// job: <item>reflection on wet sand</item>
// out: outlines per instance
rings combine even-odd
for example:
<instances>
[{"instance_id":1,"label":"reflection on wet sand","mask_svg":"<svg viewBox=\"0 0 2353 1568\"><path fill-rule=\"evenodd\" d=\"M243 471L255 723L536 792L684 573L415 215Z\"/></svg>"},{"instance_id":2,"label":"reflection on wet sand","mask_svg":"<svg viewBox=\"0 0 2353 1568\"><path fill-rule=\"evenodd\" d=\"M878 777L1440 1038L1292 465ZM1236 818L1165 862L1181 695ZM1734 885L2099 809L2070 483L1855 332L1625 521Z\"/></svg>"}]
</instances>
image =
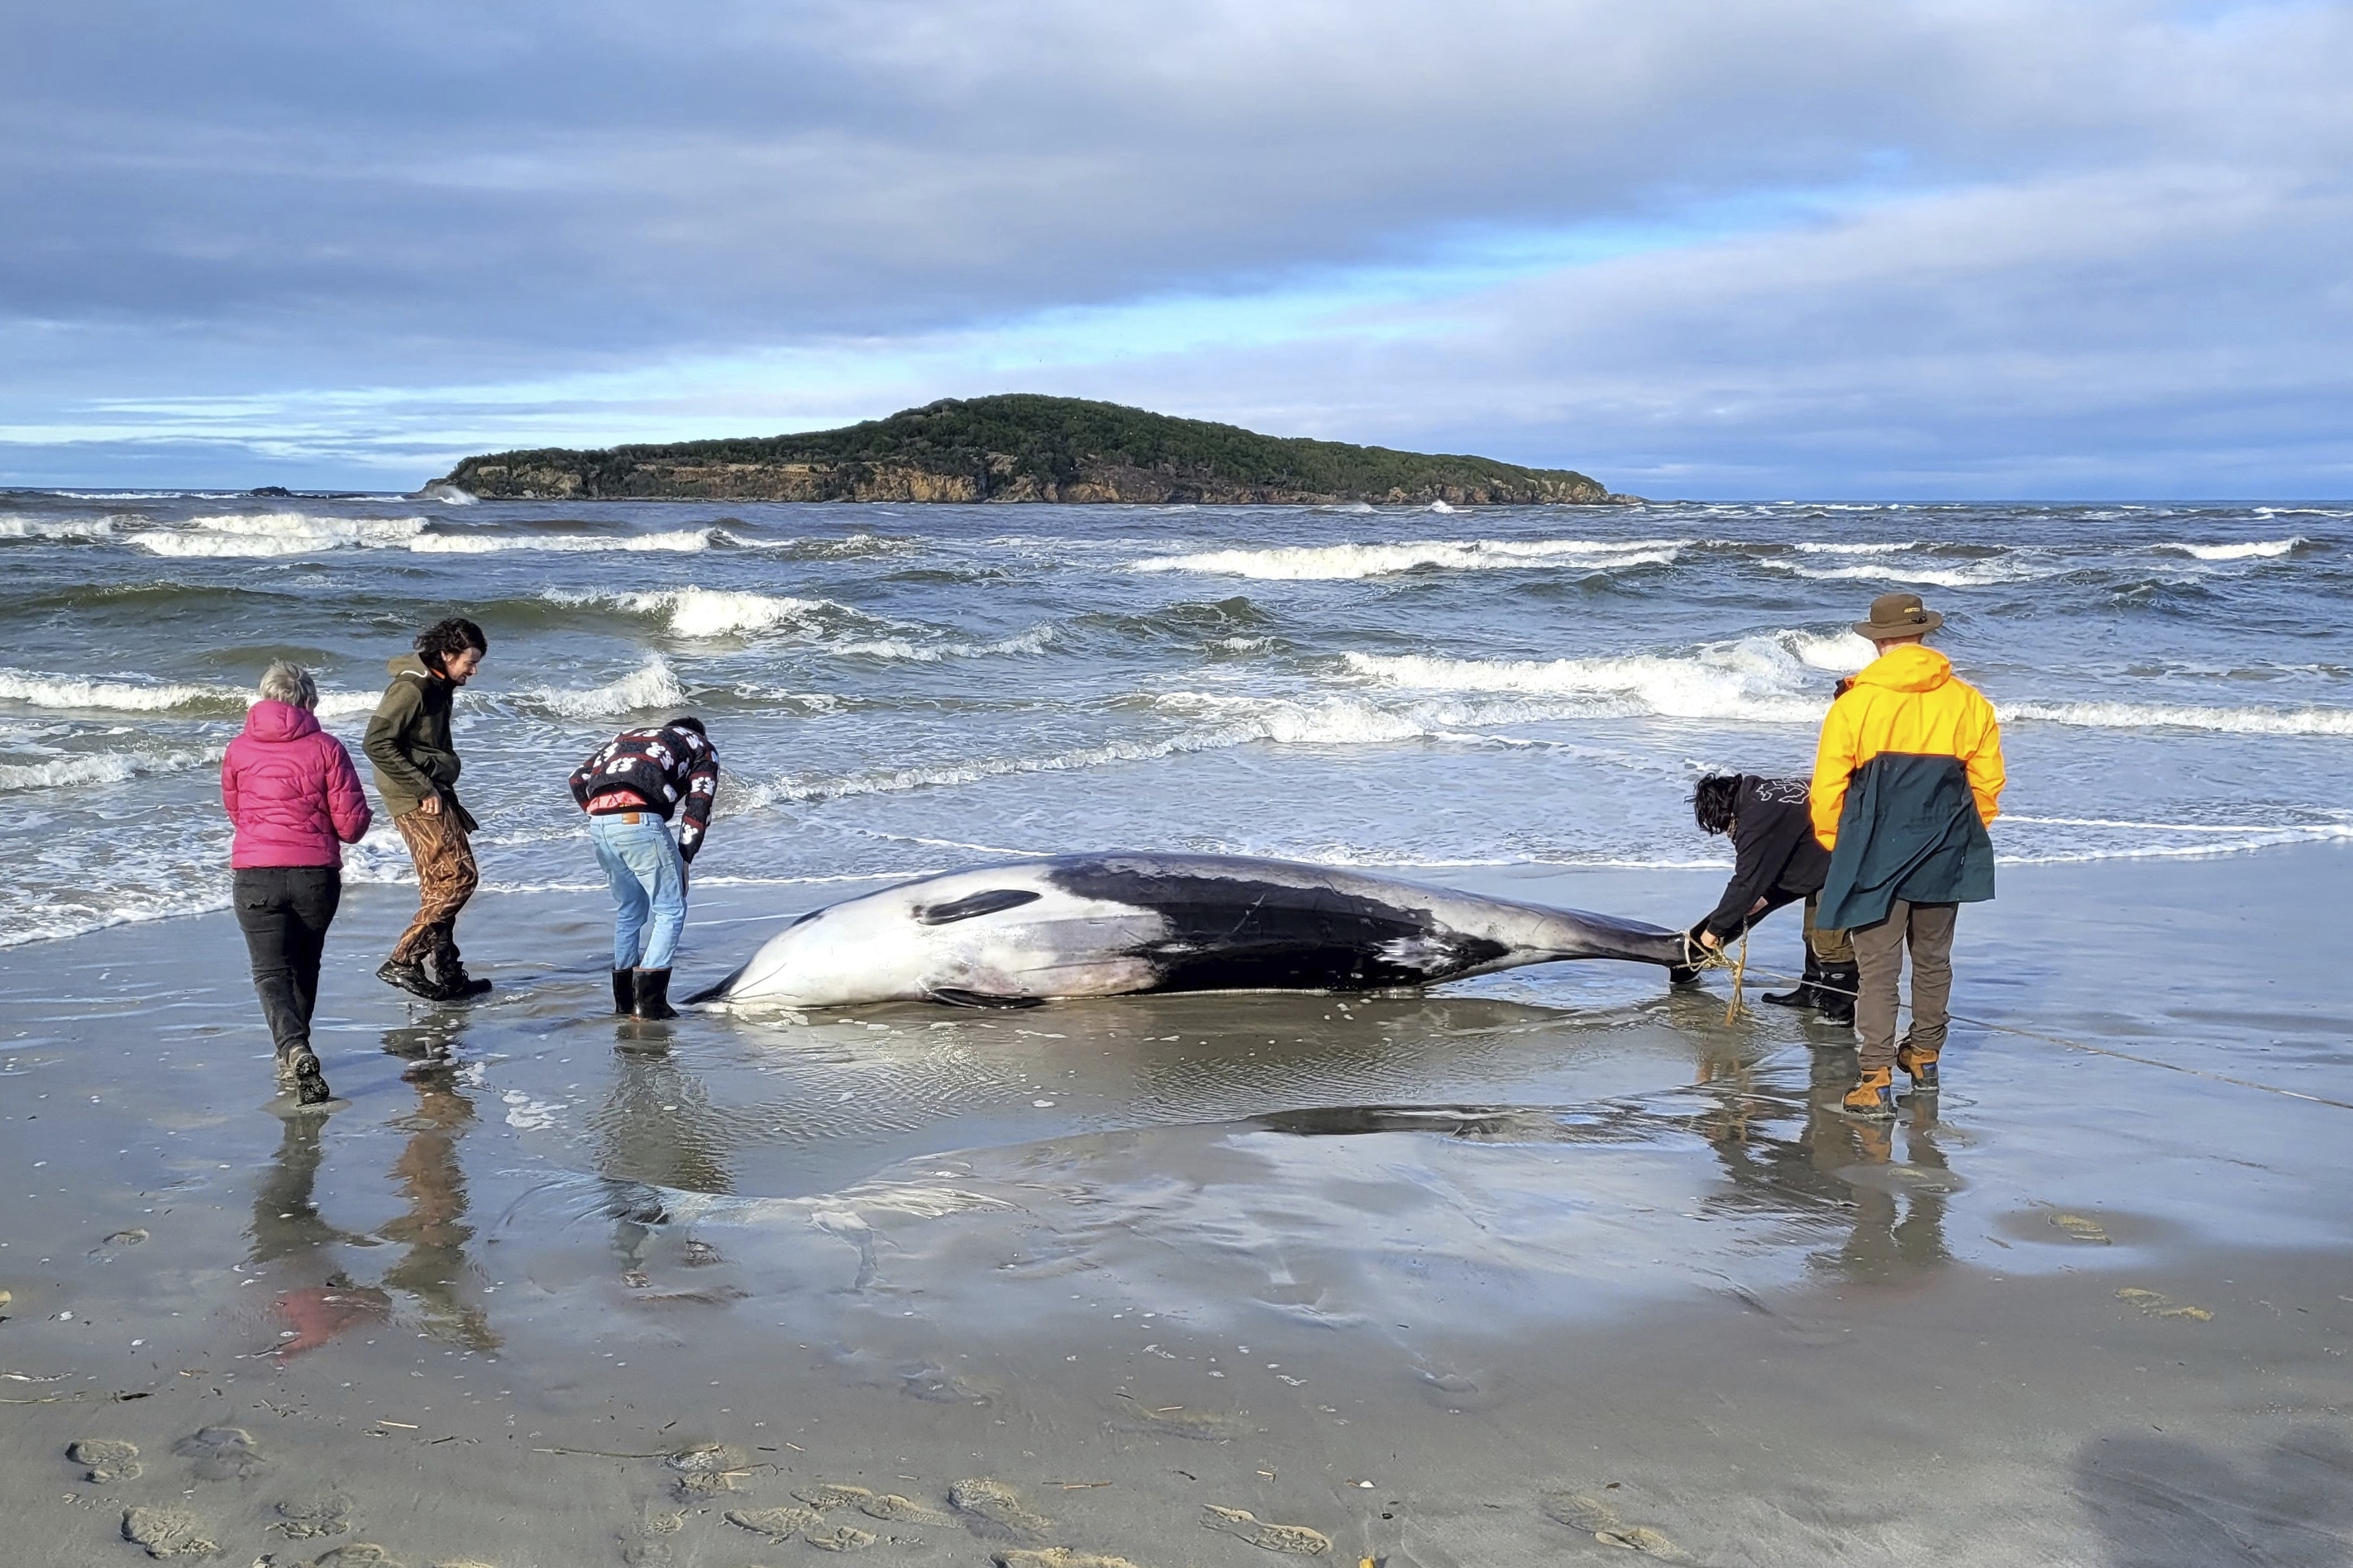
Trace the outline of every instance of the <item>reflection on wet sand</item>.
<instances>
[{"instance_id":1,"label":"reflection on wet sand","mask_svg":"<svg viewBox=\"0 0 2353 1568\"><path fill-rule=\"evenodd\" d=\"M1860 1283L1899 1283L1952 1261L1945 1233L1947 1201L1957 1184L1938 1140L1937 1096L1911 1093L1894 1123L1864 1121L1841 1114L1837 1104L1852 1074L1851 1049L1817 1052L1803 1100L1763 1079L1752 1062L1704 1056L1697 1078L1715 1100L1698 1122L1733 1185L1710 1205L1746 1212L1781 1211L1821 1228L1846 1222L1851 1232L1837 1248L1810 1255L1812 1267ZM1799 1122L1794 1136L1773 1136L1774 1126Z\"/></svg>"},{"instance_id":2,"label":"reflection on wet sand","mask_svg":"<svg viewBox=\"0 0 2353 1568\"><path fill-rule=\"evenodd\" d=\"M623 1037L615 1052L615 1080L606 1105L589 1120L597 1145L597 1169L606 1192L606 1209L614 1223L613 1247L625 1285L640 1291L652 1284L651 1266L666 1261L699 1268L720 1260L716 1249L687 1234L670 1234L661 1189L714 1194L732 1193L733 1181L722 1119L713 1114L709 1089L700 1076L682 1068L659 1038ZM709 1292L689 1292L698 1300Z\"/></svg>"},{"instance_id":3,"label":"reflection on wet sand","mask_svg":"<svg viewBox=\"0 0 2353 1568\"><path fill-rule=\"evenodd\" d=\"M342 1229L321 1215L314 1194L329 1119L314 1113L287 1116L277 1155L265 1168L254 1199L248 1261L276 1266L275 1311L289 1326L280 1331L279 1355L290 1358L322 1345L356 1323L387 1320L399 1296L412 1300L424 1333L475 1350L493 1350L501 1343L482 1306L473 1300L475 1269L467 1251L475 1231L467 1222L468 1193L458 1142L475 1120L473 1103L457 1084L450 1033L430 1026L387 1030L382 1044L386 1053L416 1062L403 1076L417 1092L417 1109L391 1124L408 1134L389 1173L406 1204L406 1212L370 1235ZM336 1249L387 1244L404 1249L375 1285L357 1285L344 1272Z\"/></svg>"}]
</instances>

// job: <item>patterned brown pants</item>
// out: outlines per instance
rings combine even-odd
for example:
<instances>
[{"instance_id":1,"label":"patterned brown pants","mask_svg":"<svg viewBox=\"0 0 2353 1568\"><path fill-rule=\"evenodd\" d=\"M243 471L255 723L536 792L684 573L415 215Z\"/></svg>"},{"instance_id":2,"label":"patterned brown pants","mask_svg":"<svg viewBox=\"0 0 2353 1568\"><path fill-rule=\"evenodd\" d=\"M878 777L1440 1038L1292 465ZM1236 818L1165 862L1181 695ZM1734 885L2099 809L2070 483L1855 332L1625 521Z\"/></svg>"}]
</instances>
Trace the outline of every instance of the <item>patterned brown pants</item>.
<instances>
[{"instance_id":1,"label":"patterned brown pants","mask_svg":"<svg viewBox=\"0 0 2353 1568\"><path fill-rule=\"evenodd\" d=\"M445 962L457 959L453 922L476 889L480 878L469 837L455 811L445 802L440 812L429 814L418 808L394 820L407 846L420 880L420 906L415 917L396 945L390 957L396 963L418 963L437 955Z\"/></svg>"}]
</instances>

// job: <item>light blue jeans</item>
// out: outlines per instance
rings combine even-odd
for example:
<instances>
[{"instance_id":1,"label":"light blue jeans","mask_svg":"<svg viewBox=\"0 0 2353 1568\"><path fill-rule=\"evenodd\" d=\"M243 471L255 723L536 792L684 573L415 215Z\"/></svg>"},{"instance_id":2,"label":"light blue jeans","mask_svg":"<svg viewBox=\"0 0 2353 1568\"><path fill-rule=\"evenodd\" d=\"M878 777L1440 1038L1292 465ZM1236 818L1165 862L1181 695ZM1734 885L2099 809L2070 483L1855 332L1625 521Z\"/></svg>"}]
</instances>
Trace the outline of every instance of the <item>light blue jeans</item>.
<instances>
[{"instance_id":1,"label":"light blue jeans","mask_svg":"<svg viewBox=\"0 0 2353 1568\"><path fill-rule=\"evenodd\" d=\"M617 906L613 968L670 970L683 926L687 904L685 867L670 826L652 812L644 812L633 825L621 813L590 817L589 833Z\"/></svg>"}]
</instances>

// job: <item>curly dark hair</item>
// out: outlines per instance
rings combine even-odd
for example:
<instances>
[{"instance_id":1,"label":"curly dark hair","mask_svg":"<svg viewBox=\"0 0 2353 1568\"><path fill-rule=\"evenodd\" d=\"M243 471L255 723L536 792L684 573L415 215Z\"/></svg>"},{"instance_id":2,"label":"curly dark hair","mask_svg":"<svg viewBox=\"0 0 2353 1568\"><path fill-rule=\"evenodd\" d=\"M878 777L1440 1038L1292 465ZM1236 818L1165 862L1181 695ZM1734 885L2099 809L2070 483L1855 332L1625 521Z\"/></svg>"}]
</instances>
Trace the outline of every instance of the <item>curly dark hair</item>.
<instances>
[{"instance_id":1,"label":"curly dark hair","mask_svg":"<svg viewBox=\"0 0 2353 1568\"><path fill-rule=\"evenodd\" d=\"M1707 835L1717 836L1728 833L1733 825L1738 790L1741 780L1740 775L1708 774L1697 780L1691 800L1697 825Z\"/></svg>"},{"instance_id":2,"label":"curly dark hair","mask_svg":"<svg viewBox=\"0 0 2353 1568\"><path fill-rule=\"evenodd\" d=\"M417 635L413 643L414 649L427 666L438 671L445 669L448 658L468 649L487 654L487 638L481 628L470 619L453 616L442 619Z\"/></svg>"}]
</instances>

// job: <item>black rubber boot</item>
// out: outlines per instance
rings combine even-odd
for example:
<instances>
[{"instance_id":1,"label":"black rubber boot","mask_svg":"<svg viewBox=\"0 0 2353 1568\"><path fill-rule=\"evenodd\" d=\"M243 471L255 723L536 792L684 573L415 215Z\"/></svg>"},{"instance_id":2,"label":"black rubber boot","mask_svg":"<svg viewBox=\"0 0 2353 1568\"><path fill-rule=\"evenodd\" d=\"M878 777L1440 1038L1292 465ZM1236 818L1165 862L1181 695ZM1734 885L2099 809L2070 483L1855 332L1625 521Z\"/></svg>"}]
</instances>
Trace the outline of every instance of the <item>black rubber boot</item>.
<instances>
[{"instance_id":1,"label":"black rubber boot","mask_svg":"<svg viewBox=\"0 0 2353 1568\"><path fill-rule=\"evenodd\" d=\"M629 969L615 969L611 973L615 1016L633 1016L636 1006L636 971Z\"/></svg>"},{"instance_id":2,"label":"black rubber boot","mask_svg":"<svg viewBox=\"0 0 2353 1568\"><path fill-rule=\"evenodd\" d=\"M1823 1005L1818 986L1821 977L1821 965L1810 949L1805 959L1803 975L1799 984L1788 992L1761 994L1759 1000L1778 1006L1797 1008L1814 1008Z\"/></svg>"},{"instance_id":3,"label":"black rubber boot","mask_svg":"<svg viewBox=\"0 0 2353 1568\"><path fill-rule=\"evenodd\" d=\"M1823 963L1816 990L1820 1021L1827 1024L1852 1026L1854 1021L1856 994L1859 988L1859 966L1851 961L1845 963Z\"/></svg>"},{"instance_id":4,"label":"black rubber boot","mask_svg":"<svg viewBox=\"0 0 2353 1568\"><path fill-rule=\"evenodd\" d=\"M376 976L379 980L425 999L432 1001L446 1000L442 987L418 963L387 959L377 970Z\"/></svg>"},{"instance_id":5,"label":"black rubber boot","mask_svg":"<svg viewBox=\"0 0 2353 1568\"><path fill-rule=\"evenodd\" d=\"M436 948L432 965L435 976L439 983L439 999L447 1001L470 1001L489 994L493 988L491 982L470 977L454 946L446 944Z\"/></svg>"},{"instance_id":6,"label":"black rubber boot","mask_svg":"<svg viewBox=\"0 0 2353 1568\"><path fill-rule=\"evenodd\" d=\"M653 1020L674 1019L680 1016L669 1002L667 994L671 973L670 969L654 970L639 969L634 972L634 1016L641 1019Z\"/></svg>"}]
</instances>

